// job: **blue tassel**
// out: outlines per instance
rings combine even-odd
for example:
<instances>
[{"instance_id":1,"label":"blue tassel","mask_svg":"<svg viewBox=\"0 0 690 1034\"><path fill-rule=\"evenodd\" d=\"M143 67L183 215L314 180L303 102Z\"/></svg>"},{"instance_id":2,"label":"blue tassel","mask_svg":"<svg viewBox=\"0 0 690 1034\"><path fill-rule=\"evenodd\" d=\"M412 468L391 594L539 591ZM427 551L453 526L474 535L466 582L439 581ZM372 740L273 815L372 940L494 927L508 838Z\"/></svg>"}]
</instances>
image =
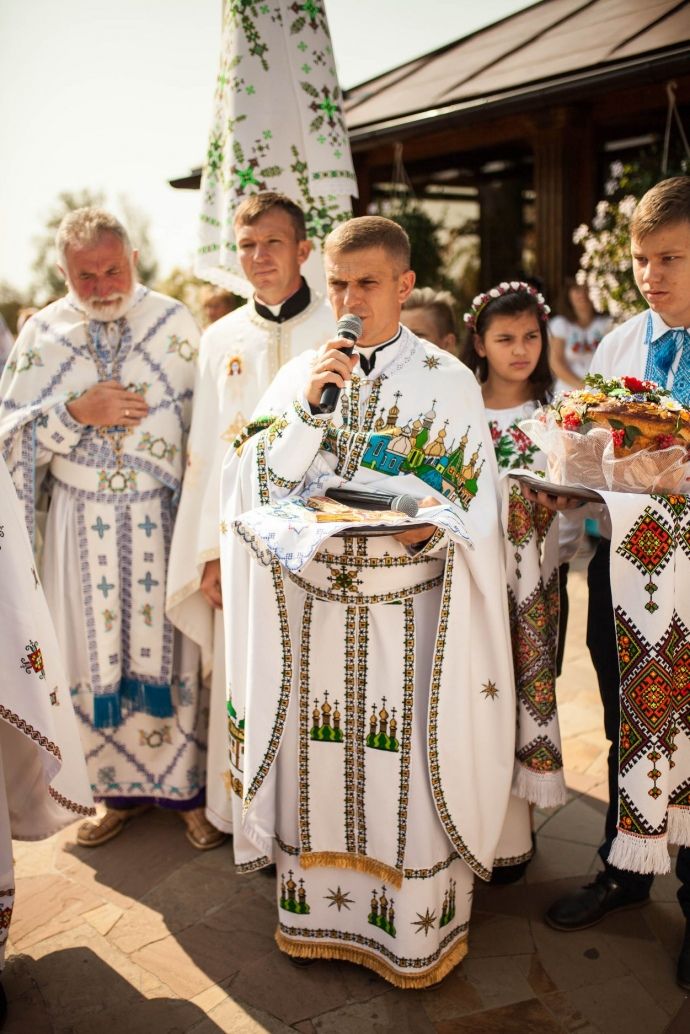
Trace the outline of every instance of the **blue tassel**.
<instances>
[{"instance_id":1,"label":"blue tassel","mask_svg":"<svg viewBox=\"0 0 690 1034\"><path fill-rule=\"evenodd\" d=\"M94 696L94 707L93 722L95 728L117 727L121 722L121 707L119 693L109 693Z\"/></svg>"},{"instance_id":2,"label":"blue tassel","mask_svg":"<svg viewBox=\"0 0 690 1034\"><path fill-rule=\"evenodd\" d=\"M170 684L161 685L149 683L131 676L122 679L120 685L120 694L123 700L127 701L130 710L142 712L157 717L172 717L174 713Z\"/></svg>"}]
</instances>

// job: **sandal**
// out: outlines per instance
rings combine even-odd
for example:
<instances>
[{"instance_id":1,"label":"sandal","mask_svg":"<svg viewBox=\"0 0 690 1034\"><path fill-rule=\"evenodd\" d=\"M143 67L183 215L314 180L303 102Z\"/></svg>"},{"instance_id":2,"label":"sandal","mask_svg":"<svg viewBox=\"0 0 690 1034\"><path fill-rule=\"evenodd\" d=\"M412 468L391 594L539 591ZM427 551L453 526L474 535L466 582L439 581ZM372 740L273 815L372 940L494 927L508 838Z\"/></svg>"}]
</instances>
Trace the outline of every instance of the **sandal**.
<instances>
[{"instance_id":1,"label":"sandal","mask_svg":"<svg viewBox=\"0 0 690 1034\"><path fill-rule=\"evenodd\" d=\"M136 816L150 809L151 804L143 804L132 808L122 809L106 806L106 814L97 822L87 821L81 824L77 833L77 844L86 847L97 847L107 842L120 834L128 822Z\"/></svg>"},{"instance_id":2,"label":"sandal","mask_svg":"<svg viewBox=\"0 0 690 1034\"><path fill-rule=\"evenodd\" d=\"M196 849L204 851L220 846L227 839L227 835L214 827L205 816L205 810L202 806L191 810L178 812L186 826L186 836L189 841Z\"/></svg>"}]
</instances>

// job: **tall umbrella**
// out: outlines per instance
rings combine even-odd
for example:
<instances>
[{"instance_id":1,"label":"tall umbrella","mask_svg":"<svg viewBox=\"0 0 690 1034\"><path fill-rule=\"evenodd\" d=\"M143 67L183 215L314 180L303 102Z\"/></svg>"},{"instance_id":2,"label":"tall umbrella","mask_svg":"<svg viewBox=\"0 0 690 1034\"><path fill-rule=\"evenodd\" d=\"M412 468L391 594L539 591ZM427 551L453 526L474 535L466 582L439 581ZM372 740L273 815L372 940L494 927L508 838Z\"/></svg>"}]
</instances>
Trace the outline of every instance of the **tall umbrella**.
<instances>
[{"instance_id":1,"label":"tall umbrella","mask_svg":"<svg viewBox=\"0 0 690 1034\"><path fill-rule=\"evenodd\" d=\"M232 222L235 209L245 196L263 190L280 190L299 204L305 212L308 234L316 247L305 268L306 276L315 287L323 284L321 245L331 228L351 216L351 195L358 196L342 103L323 0L272 0L268 2L225 0L221 52L213 120L201 185L200 243L196 263L197 275L246 296L252 291L239 266Z\"/></svg>"}]
</instances>

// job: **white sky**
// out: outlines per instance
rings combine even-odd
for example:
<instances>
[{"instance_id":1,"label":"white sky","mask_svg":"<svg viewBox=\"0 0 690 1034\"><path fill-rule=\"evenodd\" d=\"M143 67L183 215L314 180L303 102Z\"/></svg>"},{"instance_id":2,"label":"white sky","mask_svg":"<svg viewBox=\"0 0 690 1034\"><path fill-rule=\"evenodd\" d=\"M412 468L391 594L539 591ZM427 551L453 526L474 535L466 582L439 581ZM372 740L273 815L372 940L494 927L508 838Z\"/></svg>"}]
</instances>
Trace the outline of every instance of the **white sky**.
<instances>
[{"instance_id":1,"label":"white sky","mask_svg":"<svg viewBox=\"0 0 690 1034\"><path fill-rule=\"evenodd\" d=\"M191 266L196 237L197 192L172 190L166 182L200 164L206 148L220 43L221 0L0 0L0 79L2 154L0 161L0 278L23 290L29 285L33 240L61 190L104 190L111 208L122 193L151 218L151 234L162 275L175 266ZM325 0L341 84L348 87L529 5L535 0L483 0L481 5L459 0Z\"/></svg>"}]
</instances>

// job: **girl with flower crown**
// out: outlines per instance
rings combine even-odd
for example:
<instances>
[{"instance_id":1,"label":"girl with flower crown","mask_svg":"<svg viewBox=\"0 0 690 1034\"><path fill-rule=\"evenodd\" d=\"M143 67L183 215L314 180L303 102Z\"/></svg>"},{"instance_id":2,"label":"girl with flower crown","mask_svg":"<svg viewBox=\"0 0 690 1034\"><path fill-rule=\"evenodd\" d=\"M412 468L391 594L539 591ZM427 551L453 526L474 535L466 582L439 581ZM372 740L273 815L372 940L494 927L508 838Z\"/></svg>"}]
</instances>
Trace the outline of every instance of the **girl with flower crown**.
<instances>
[{"instance_id":1,"label":"girl with flower crown","mask_svg":"<svg viewBox=\"0 0 690 1034\"><path fill-rule=\"evenodd\" d=\"M548 306L536 287L521 281L502 283L475 298L464 318L468 331L461 358L473 370L480 383L499 470L507 473L514 469L531 468L542 473L546 468L546 457L518 426L531 415L539 404L551 401L553 380L549 365ZM550 613L551 630L543 645L545 666L540 673L541 687L551 693L553 721L556 726L554 687L556 672L560 672L567 617L567 597L565 590L569 558L576 551L580 523L568 525L564 520L549 539L550 546L543 545L528 574L526 559L515 567L514 558L521 552L511 545L511 524L517 520L539 526L539 516L514 482L508 484L508 501L504 519L507 536L506 557L513 641L515 646L521 634L521 595L527 581L535 593L543 592L544 613ZM524 802L513 796L504 831L504 838L491 882L507 883L521 877L532 853L532 845L524 846L525 830L531 823ZM531 772L528 751L521 751L518 734L517 793L537 804L558 804L558 790L545 791L538 785L545 772L533 760ZM531 674L520 667L520 649L516 650L515 665L519 720L526 731L530 722L520 704L521 692L527 699L536 683ZM542 755L560 760L557 736ZM545 668L551 672L547 687L542 678ZM557 612L559 587L561 600L560 621ZM556 569L559 552L562 566ZM535 700L527 700L528 711Z\"/></svg>"},{"instance_id":2,"label":"girl with flower crown","mask_svg":"<svg viewBox=\"0 0 690 1034\"><path fill-rule=\"evenodd\" d=\"M549 342L547 324L549 309L540 293L529 284L519 281L501 284L476 297L469 312L463 318L469 330L461 358L474 372L480 382L499 469L534 467L541 470L546 465L544 456L519 428L518 423L530 416L539 403L550 401L553 382L548 360Z\"/></svg>"}]
</instances>

